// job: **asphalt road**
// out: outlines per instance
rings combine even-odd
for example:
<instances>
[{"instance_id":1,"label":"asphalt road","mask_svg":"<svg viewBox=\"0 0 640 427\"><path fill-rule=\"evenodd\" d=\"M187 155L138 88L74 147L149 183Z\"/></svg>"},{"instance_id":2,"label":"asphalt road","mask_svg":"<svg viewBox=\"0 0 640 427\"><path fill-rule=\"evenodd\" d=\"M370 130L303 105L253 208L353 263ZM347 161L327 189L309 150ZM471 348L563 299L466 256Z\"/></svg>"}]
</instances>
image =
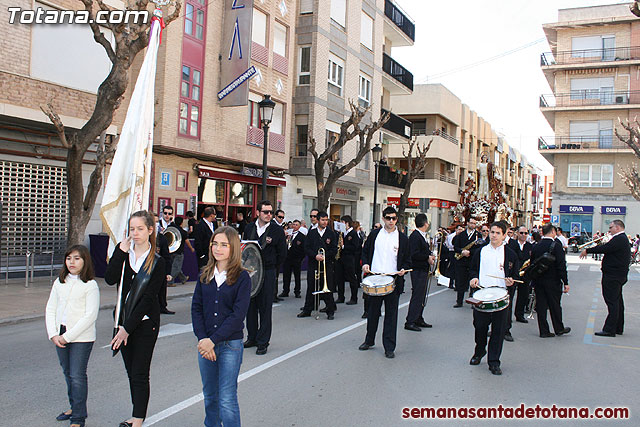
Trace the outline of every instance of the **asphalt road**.
<instances>
[{"instance_id":1,"label":"asphalt road","mask_svg":"<svg viewBox=\"0 0 640 427\"><path fill-rule=\"evenodd\" d=\"M525 406L629 407L631 420L532 420L527 425L559 423L566 425L640 425L639 378L637 363L640 358L640 310L634 305L638 301L640 274L634 267L624 291L627 308L625 334L613 339L592 336L600 329L607 312L599 288L600 274L596 263L579 263L571 257L570 272L571 293L563 298L564 325L572 327L571 335L549 339L539 339L536 321L527 324L513 323L514 343L505 342L502 357L503 376L492 376L487 367L485 358L480 366L469 366L473 350L472 310L468 307L453 310L454 292L446 288L432 286L425 317L435 327L415 333L402 329L410 295L402 294L396 355L394 360L385 359L381 343L381 322L375 348L364 353L357 349L364 339L365 329L361 304L354 306L339 305L335 321L295 318L303 301L291 297L273 308L274 330L268 355L258 357L252 349L245 351L239 386L239 398L243 424L249 426L391 426L429 422L434 420L403 420L403 407L468 407ZM55 421L55 416L67 408L66 389L53 344L47 341L43 320L0 327L1 414L0 425L54 426L63 424ZM170 308L178 312L175 316L163 316L161 334L155 350L151 373L151 396L146 426L197 426L203 424L204 415L195 339L190 326L190 297L170 301ZM114 426L129 417L131 409L128 384L121 356L112 357L108 345L111 327L111 311L102 310L98 320L98 337L89 362L89 393L87 426ZM522 425L526 420L436 420L437 425Z\"/></svg>"}]
</instances>

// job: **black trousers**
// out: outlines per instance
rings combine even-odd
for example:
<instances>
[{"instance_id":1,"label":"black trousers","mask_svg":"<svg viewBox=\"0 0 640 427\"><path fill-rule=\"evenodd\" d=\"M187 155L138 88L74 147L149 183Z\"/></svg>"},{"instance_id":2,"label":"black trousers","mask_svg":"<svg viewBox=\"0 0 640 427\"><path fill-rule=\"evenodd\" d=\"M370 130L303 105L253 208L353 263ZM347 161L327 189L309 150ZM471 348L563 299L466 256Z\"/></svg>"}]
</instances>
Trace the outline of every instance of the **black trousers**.
<instances>
[{"instance_id":1,"label":"black trousers","mask_svg":"<svg viewBox=\"0 0 640 427\"><path fill-rule=\"evenodd\" d=\"M315 266L310 263L307 273L307 289L305 299L305 303L303 308L303 312L310 313L314 310L315 300L315 295L312 293L316 291ZM336 305L333 297L332 275L333 265L328 262L326 266L327 276L327 283L332 292L318 294L320 300L325 302L327 314L333 314L336 310ZM319 275L318 291L323 289L324 283L324 279L321 271L320 277Z\"/></svg>"},{"instance_id":2,"label":"black trousers","mask_svg":"<svg viewBox=\"0 0 640 427\"><path fill-rule=\"evenodd\" d=\"M158 298L161 310L165 309L166 311L167 307L167 284L166 275L163 280L163 282L159 290L158 294Z\"/></svg>"},{"instance_id":3,"label":"black trousers","mask_svg":"<svg viewBox=\"0 0 640 427\"><path fill-rule=\"evenodd\" d=\"M423 304L425 301L427 290L427 286L429 278L429 273L425 270L418 270L414 269L414 271L410 272L411 277L412 291L406 322L408 324L414 323L420 320L424 321L423 316L423 312L424 308Z\"/></svg>"},{"instance_id":4,"label":"black trousers","mask_svg":"<svg viewBox=\"0 0 640 427\"><path fill-rule=\"evenodd\" d=\"M508 311L507 322L505 333L510 333L510 330L512 326L513 311L516 288L515 284L513 285L507 288L507 289L509 297L509 303L505 311Z\"/></svg>"},{"instance_id":5,"label":"black trousers","mask_svg":"<svg viewBox=\"0 0 640 427\"><path fill-rule=\"evenodd\" d=\"M392 293L384 296L374 296L368 295L367 328L365 343L371 345L375 345L375 337L377 332L379 319L381 315L381 308L384 301L385 315L383 323L383 344L385 351L394 351L396 347L398 307L400 293L397 287Z\"/></svg>"},{"instance_id":6,"label":"black trousers","mask_svg":"<svg viewBox=\"0 0 640 427\"><path fill-rule=\"evenodd\" d=\"M291 277L291 273L293 272L295 282L294 293L297 295L299 295L301 291L301 265L303 258L286 258L283 267L283 293L288 295L290 291Z\"/></svg>"},{"instance_id":7,"label":"black trousers","mask_svg":"<svg viewBox=\"0 0 640 427\"><path fill-rule=\"evenodd\" d=\"M627 277L611 277L613 276L603 274L601 285L603 297L608 309L608 314L603 327L603 331L613 333L622 334L624 329L624 303L622 293L623 286L627 281Z\"/></svg>"},{"instance_id":8,"label":"black trousers","mask_svg":"<svg viewBox=\"0 0 640 427\"><path fill-rule=\"evenodd\" d=\"M358 279L356 275L356 262L352 256L342 256L336 263L336 280L338 299L345 299L345 282L349 282L351 296L350 300L356 302L359 285Z\"/></svg>"},{"instance_id":9,"label":"black trousers","mask_svg":"<svg viewBox=\"0 0 640 427\"><path fill-rule=\"evenodd\" d=\"M256 342L258 347L268 347L272 330L272 306L274 298L274 288L276 288L276 268L266 270L263 285L259 292L250 301L247 316L247 322L248 340Z\"/></svg>"},{"instance_id":10,"label":"black trousers","mask_svg":"<svg viewBox=\"0 0 640 427\"><path fill-rule=\"evenodd\" d=\"M129 380L130 390L133 407L132 416L136 418L146 418L148 404L150 391L149 378L150 366L154 349L158 334L159 328L150 320L144 320L140 324L128 337L127 345L121 347L122 356Z\"/></svg>"},{"instance_id":11,"label":"black trousers","mask_svg":"<svg viewBox=\"0 0 640 427\"><path fill-rule=\"evenodd\" d=\"M525 310L529 300L530 290L530 284L527 282L523 283L518 283L513 286L517 288L517 297L515 305L515 315L516 319L520 318L524 318Z\"/></svg>"},{"instance_id":12,"label":"black trousers","mask_svg":"<svg viewBox=\"0 0 640 427\"><path fill-rule=\"evenodd\" d=\"M489 313L481 312L474 309L473 314L473 323L475 330L475 344L474 356L480 356L486 352L488 328L491 324L491 336L489 340L488 353L488 362L489 366L500 366L500 359L506 330L508 310L504 309L500 311Z\"/></svg>"},{"instance_id":13,"label":"black trousers","mask_svg":"<svg viewBox=\"0 0 640 427\"><path fill-rule=\"evenodd\" d=\"M469 266L465 263L457 262L455 269L455 289L457 293L457 304L462 304L464 299L464 295L469 288Z\"/></svg>"},{"instance_id":14,"label":"black trousers","mask_svg":"<svg viewBox=\"0 0 640 427\"><path fill-rule=\"evenodd\" d=\"M549 326L547 320L547 309L550 313L551 319L554 330L556 333L563 330L564 326L562 320L562 311L560 302L562 294L562 285L558 283L553 284L539 283L535 283L536 305L536 310L539 329L539 334L545 334L550 332Z\"/></svg>"}]
</instances>

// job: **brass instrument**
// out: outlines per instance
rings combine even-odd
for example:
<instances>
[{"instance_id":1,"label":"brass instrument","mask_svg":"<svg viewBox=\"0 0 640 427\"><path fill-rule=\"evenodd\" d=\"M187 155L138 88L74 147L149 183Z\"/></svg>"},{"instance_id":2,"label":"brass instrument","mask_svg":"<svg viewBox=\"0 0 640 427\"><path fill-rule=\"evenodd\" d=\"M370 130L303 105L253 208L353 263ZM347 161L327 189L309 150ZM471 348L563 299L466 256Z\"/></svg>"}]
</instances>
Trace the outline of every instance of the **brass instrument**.
<instances>
[{"instance_id":1,"label":"brass instrument","mask_svg":"<svg viewBox=\"0 0 640 427\"><path fill-rule=\"evenodd\" d=\"M315 303L316 319L319 319L320 312L319 311L319 295L323 293L329 293L331 292L328 287L326 272L326 267L325 252L324 248L319 248L318 255L322 255L323 260L318 262L317 268L315 272L315 287L316 291L313 294L315 298ZM319 290L320 284L320 277L321 273L320 270L322 267L323 285L322 290Z\"/></svg>"},{"instance_id":2,"label":"brass instrument","mask_svg":"<svg viewBox=\"0 0 640 427\"><path fill-rule=\"evenodd\" d=\"M335 260L339 260L341 256L341 252L343 247L344 242L344 238L342 232L337 232L339 233L338 242L338 248L337 253L335 257Z\"/></svg>"},{"instance_id":3,"label":"brass instrument","mask_svg":"<svg viewBox=\"0 0 640 427\"><path fill-rule=\"evenodd\" d=\"M178 250L181 245L182 241L182 236L179 229L173 226L169 226L163 231L163 235L165 236L167 240L170 254Z\"/></svg>"},{"instance_id":4,"label":"brass instrument","mask_svg":"<svg viewBox=\"0 0 640 427\"><path fill-rule=\"evenodd\" d=\"M532 286L531 289L529 297L527 306L525 311L529 312L528 316L526 317L529 319L533 319L534 317L534 313L536 306L536 295L534 290Z\"/></svg>"},{"instance_id":5,"label":"brass instrument","mask_svg":"<svg viewBox=\"0 0 640 427\"><path fill-rule=\"evenodd\" d=\"M599 237L583 244L578 246L578 250L579 250L583 249L588 246L591 247L591 245L595 246L597 246L593 244L596 244L602 240L603 238L604 240L605 235L603 235Z\"/></svg>"},{"instance_id":6,"label":"brass instrument","mask_svg":"<svg viewBox=\"0 0 640 427\"><path fill-rule=\"evenodd\" d=\"M455 254L455 259L458 260L462 258L463 258L462 251L469 250L474 246L475 246L477 242L480 239L477 239L471 242L462 249L461 253Z\"/></svg>"},{"instance_id":7,"label":"brass instrument","mask_svg":"<svg viewBox=\"0 0 640 427\"><path fill-rule=\"evenodd\" d=\"M519 276L522 277L525 275L526 271L526 270L529 266L531 261L529 260L531 259L527 259L523 264L519 271Z\"/></svg>"},{"instance_id":8,"label":"brass instrument","mask_svg":"<svg viewBox=\"0 0 640 427\"><path fill-rule=\"evenodd\" d=\"M436 249L437 254L433 265L430 270L431 274L437 277L441 275L439 268L440 264L441 254L442 247L444 243L443 240L443 236L441 232L437 232L434 238L435 243L437 250ZM434 270L435 267L435 272Z\"/></svg>"}]
</instances>

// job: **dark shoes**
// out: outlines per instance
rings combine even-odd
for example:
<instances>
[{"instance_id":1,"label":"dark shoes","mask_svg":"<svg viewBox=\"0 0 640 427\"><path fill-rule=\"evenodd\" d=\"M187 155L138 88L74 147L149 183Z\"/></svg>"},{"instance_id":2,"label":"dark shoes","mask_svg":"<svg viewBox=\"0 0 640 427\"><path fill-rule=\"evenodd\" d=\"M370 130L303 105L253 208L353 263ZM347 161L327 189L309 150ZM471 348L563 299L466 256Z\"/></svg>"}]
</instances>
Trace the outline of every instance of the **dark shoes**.
<instances>
[{"instance_id":1,"label":"dark shoes","mask_svg":"<svg viewBox=\"0 0 640 427\"><path fill-rule=\"evenodd\" d=\"M325 307L319 310L320 313L325 313L327 312L327 308Z\"/></svg>"},{"instance_id":2,"label":"dark shoes","mask_svg":"<svg viewBox=\"0 0 640 427\"><path fill-rule=\"evenodd\" d=\"M366 312L364 312L361 317L362 319L366 319L368 317L368 313Z\"/></svg>"},{"instance_id":3,"label":"dark shoes","mask_svg":"<svg viewBox=\"0 0 640 427\"><path fill-rule=\"evenodd\" d=\"M58 421L65 421L70 419L71 417L71 413L67 414L64 412L63 412L57 416L56 419Z\"/></svg>"},{"instance_id":4,"label":"dark shoes","mask_svg":"<svg viewBox=\"0 0 640 427\"><path fill-rule=\"evenodd\" d=\"M257 342L252 340L247 339L244 343L244 348L248 348L255 347L257 346Z\"/></svg>"},{"instance_id":5,"label":"dark shoes","mask_svg":"<svg viewBox=\"0 0 640 427\"><path fill-rule=\"evenodd\" d=\"M528 320L523 317L516 317L516 322L523 323L528 323Z\"/></svg>"},{"instance_id":6,"label":"dark shoes","mask_svg":"<svg viewBox=\"0 0 640 427\"><path fill-rule=\"evenodd\" d=\"M455 303L457 304L453 305L453 308L461 308L463 305L460 303Z\"/></svg>"},{"instance_id":7,"label":"dark shoes","mask_svg":"<svg viewBox=\"0 0 640 427\"><path fill-rule=\"evenodd\" d=\"M512 333L508 332L506 334L505 332L504 340L506 341L513 342L514 340L514 339L511 334Z\"/></svg>"},{"instance_id":8,"label":"dark shoes","mask_svg":"<svg viewBox=\"0 0 640 427\"><path fill-rule=\"evenodd\" d=\"M338 298L336 301L337 304L344 303L345 303L345 298Z\"/></svg>"},{"instance_id":9,"label":"dark shoes","mask_svg":"<svg viewBox=\"0 0 640 427\"><path fill-rule=\"evenodd\" d=\"M571 328L569 327L565 327L563 330L556 332L556 335L560 336L562 335L569 334L571 330Z\"/></svg>"},{"instance_id":10,"label":"dark shoes","mask_svg":"<svg viewBox=\"0 0 640 427\"><path fill-rule=\"evenodd\" d=\"M288 293L283 292L277 296L279 297L277 298L284 298L289 296Z\"/></svg>"},{"instance_id":11,"label":"dark shoes","mask_svg":"<svg viewBox=\"0 0 640 427\"><path fill-rule=\"evenodd\" d=\"M159 312L162 314L174 315L176 313L173 311L171 311L167 309L164 309Z\"/></svg>"},{"instance_id":12,"label":"dark shoes","mask_svg":"<svg viewBox=\"0 0 640 427\"><path fill-rule=\"evenodd\" d=\"M299 293L295 293L295 298L301 298L301 294Z\"/></svg>"},{"instance_id":13,"label":"dark shoes","mask_svg":"<svg viewBox=\"0 0 640 427\"><path fill-rule=\"evenodd\" d=\"M481 361L481 360L486 354L486 352L480 355L476 355L474 354L472 358L470 360L470 365L479 365Z\"/></svg>"},{"instance_id":14,"label":"dark shoes","mask_svg":"<svg viewBox=\"0 0 640 427\"><path fill-rule=\"evenodd\" d=\"M124 421L119 424L119 427L131 427L134 425L126 421Z\"/></svg>"},{"instance_id":15,"label":"dark shoes","mask_svg":"<svg viewBox=\"0 0 640 427\"><path fill-rule=\"evenodd\" d=\"M603 331L598 331L600 332L596 332L593 334L597 336L608 337L615 337L616 335L615 333Z\"/></svg>"},{"instance_id":16,"label":"dark shoes","mask_svg":"<svg viewBox=\"0 0 640 427\"><path fill-rule=\"evenodd\" d=\"M417 332L421 331L421 329L413 323L409 323L404 325L404 329L412 331L417 331Z\"/></svg>"},{"instance_id":17,"label":"dark shoes","mask_svg":"<svg viewBox=\"0 0 640 427\"><path fill-rule=\"evenodd\" d=\"M334 320L334 314L332 313L327 313L327 319L330 320Z\"/></svg>"},{"instance_id":18,"label":"dark shoes","mask_svg":"<svg viewBox=\"0 0 640 427\"><path fill-rule=\"evenodd\" d=\"M548 338L555 337L555 334L550 332L546 332L548 333L541 333L540 336L542 338Z\"/></svg>"},{"instance_id":19,"label":"dark shoes","mask_svg":"<svg viewBox=\"0 0 640 427\"><path fill-rule=\"evenodd\" d=\"M395 355L393 351L385 351L385 357L391 359L395 357Z\"/></svg>"},{"instance_id":20,"label":"dark shoes","mask_svg":"<svg viewBox=\"0 0 640 427\"><path fill-rule=\"evenodd\" d=\"M299 318L303 318L312 316L310 312L302 311L296 316Z\"/></svg>"},{"instance_id":21,"label":"dark shoes","mask_svg":"<svg viewBox=\"0 0 640 427\"><path fill-rule=\"evenodd\" d=\"M357 304L357 300L350 300L346 302L346 305L355 305Z\"/></svg>"},{"instance_id":22,"label":"dark shoes","mask_svg":"<svg viewBox=\"0 0 640 427\"><path fill-rule=\"evenodd\" d=\"M277 296L274 298L274 302L281 302L285 300Z\"/></svg>"},{"instance_id":23,"label":"dark shoes","mask_svg":"<svg viewBox=\"0 0 640 427\"><path fill-rule=\"evenodd\" d=\"M490 372L494 375L502 375L502 372L500 367L498 366L491 366L490 364L489 368Z\"/></svg>"},{"instance_id":24,"label":"dark shoes","mask_svg":"<svg viewBox=\"0 0 640 427\"><path fill-rule=\"evenodd\" d=\"M374 344L370 345L365 342L366 343L361 344L358 349L362 351L368 350L369 349L373 347L374 347Z\"/></svg>"},{"instance_id":25,"label":"dark shoes","mask_svg":"<svg viewBox=\"0 0 640 427\"><path fill-rule=\"evenodd\" d=\"M267 352L267 347L261 347L259 346L256 351L256 355L265 355Z\"/></svg>"},{"instance_id":26,"label":"dark shoes","mask_svg":"<svg viewBox=\"0 0 640 427\"><path fill-rule=\"evenodd\" d=\"M420 321L415 322L415 325L419 327L428 328L432 328L432 325L427 323L423 320L418 320Z\"/></svg>"}]
</instances>

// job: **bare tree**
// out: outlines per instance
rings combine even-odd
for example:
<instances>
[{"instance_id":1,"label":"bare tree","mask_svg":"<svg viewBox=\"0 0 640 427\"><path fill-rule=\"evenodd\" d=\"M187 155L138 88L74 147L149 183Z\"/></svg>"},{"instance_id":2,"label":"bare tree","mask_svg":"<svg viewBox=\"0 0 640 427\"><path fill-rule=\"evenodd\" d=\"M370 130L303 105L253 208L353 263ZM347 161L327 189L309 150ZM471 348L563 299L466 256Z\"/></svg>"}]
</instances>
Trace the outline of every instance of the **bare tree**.
<instances>
[{"instance_id":1,"label":"bare tree","mask_svg":"<svg viewBox=\"0 0 640 427\"><path fill-rule=\"evenodd\" d=\"M51 102L41 106L41 110L45 113L55 127L62 144L67 150L66 166L67 182L67 193L69 208L69 221L67 244L71 245L83 242L86 227L91 217L98 194L102 186L102 176L106 163L113 158L117 141L105 141L104 131L111 125L115 111L119 108L129 82L129 70L138 53L148 45L148 33L151 23L151 19L146 23L103 24L114 34L114 46L109 42L95 22L95 14L100 10L107 11L112 9L101 0L80 0L89 15L89 25L95 41L103 47L111 63L110 73L98 88L95 107L89 119L81 129L66 128L59 115ZM96 161L85 194L82 173L83 159L90 146L95 143L101 135L96 154ZM151 14L154 8L150 8L149 0L125 1L127 11L147 11ZM181 10L181 1L177 0L170 15L164 20L167 25L177 18Z\"/></svg>"},{"instance_id":2,"label":"bare tree","mask_svg":"<svg viewBox=\"0 0 640 427\"><path fill-rule=\"evenodd\" d=\"M351 113L349 118L341 124L340 133L333 141L327 141L327 148L319 154L316 140L310 136L309 141L310 151L314 159L314 171L315 175L319 210L326 211L329 205L332 189L337 180L348 173L354 167L361 162L365 155L371 148L371 141L374 135L389 119L389 112L384 112L377 121L373 121L367 124L362 123L366 114L370 111L371 107L362 108L349 99ZM340 150L350 141L357 137L357 154L347 163L340 165L340 161L337 157ZM328 167L328 175L326 175L326 167Z\"/></svg>"},{"instance_id":3,"label":"bare tree","mask_svg":"<svg viewBox=\"0 0 640 427\"><path fill-rule=\"evenodd\" d=\"M631 124L628 120L623 121L619 120L620 124L625 130L629 132L628 136L622 136L616 128L614 131L616 136L620 141L625 143L628 147L632 149L636 157L640 159L640 124L637 119L634 120L635 126ZM636 164L633 165L622 170L619 175L630 190L632 195L635 199L640 201L640 175Z\"/></svg>"},{"instance_id":4,"label":"bare tree","mask_svg":"<svg viewBox=\"0 0 640 427\"><path fill-rule=\"evenodd\" d=\"M408 164L406 173L406 181L403 193L401 194L398 212L399 221L402 226L406 225L406 217L405 213L407 206L412 184L419 175L423 173L426 168L428 161L426 156L434 139L431 139L427 144L418 145L418 138L415 136L410 140L407 152L403 146L403 155Z\"/></svg>"}]
</instances>

